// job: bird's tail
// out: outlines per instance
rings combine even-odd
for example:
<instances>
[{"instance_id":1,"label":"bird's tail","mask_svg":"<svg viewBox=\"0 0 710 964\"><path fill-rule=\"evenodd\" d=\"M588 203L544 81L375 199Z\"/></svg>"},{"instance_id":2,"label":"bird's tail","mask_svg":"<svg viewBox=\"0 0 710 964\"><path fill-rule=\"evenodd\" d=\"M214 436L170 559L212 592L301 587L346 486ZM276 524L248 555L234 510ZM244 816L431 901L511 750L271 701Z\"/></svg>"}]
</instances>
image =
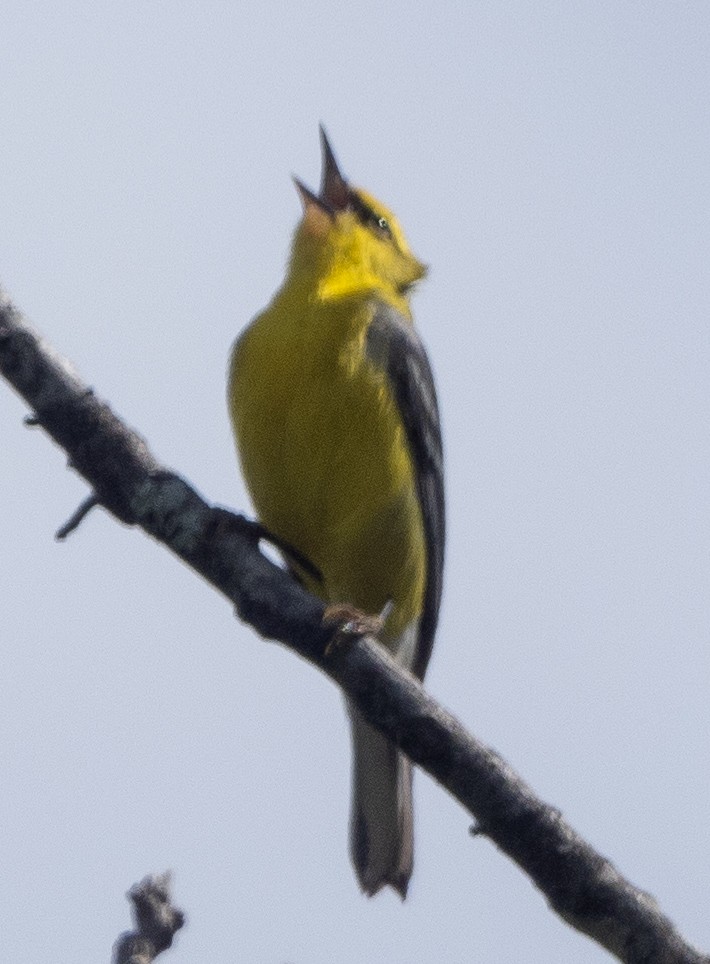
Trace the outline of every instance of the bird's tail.
<instances>
[{"instance_id":1,"label":"bird's tail","mask_svg":"<svg viewBox=\"0 0 710 964\"><path fill-rule=\"evenodd\" d=\"M351 857L361 886L370 897L388 883L405 899L413 861L412 769L410 762L387 739L365 722L356 709L350 706L353 743L353 787L350 832Z\"/></svg>"}]
</instances>

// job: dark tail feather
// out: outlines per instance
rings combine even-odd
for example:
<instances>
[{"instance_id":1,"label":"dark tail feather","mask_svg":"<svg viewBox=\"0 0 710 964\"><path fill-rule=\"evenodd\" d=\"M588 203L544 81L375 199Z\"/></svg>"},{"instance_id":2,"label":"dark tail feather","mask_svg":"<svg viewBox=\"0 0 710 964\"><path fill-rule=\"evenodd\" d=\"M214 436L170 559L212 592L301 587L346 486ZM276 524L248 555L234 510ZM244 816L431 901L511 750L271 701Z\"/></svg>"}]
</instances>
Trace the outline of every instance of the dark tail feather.
<instances>
[{"instance_id":1,"label":"dark tail feather","mask_svg":"<svg viewBox=\"0 0 710 964\"><path fill-rule=\"evenodd\" d=\"M362 889L371 897L385 885L390 885L405 899L413 861L412 771L410 762L387 740L365 722L356 710L350 707L353 741L353 791L350 833L351 857Z\"/></svg>"}]
</instances>

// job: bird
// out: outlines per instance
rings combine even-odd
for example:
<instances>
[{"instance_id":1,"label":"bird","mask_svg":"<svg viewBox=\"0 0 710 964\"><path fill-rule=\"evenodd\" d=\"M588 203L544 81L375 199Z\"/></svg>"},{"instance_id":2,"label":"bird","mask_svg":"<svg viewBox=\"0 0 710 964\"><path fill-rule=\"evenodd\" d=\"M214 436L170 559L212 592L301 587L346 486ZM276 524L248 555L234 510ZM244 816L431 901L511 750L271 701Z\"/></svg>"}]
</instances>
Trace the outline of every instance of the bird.
<instances>
[{"instance_id":1,"label":"bird","mask_svg":"<svg viewBox=\"0 0 710 964\"><path fill-rule=\"evenodd\" d=\"M431 365L413 322L410 293L428 270L414 255L394 214L366 191L352 186L342 173L324 128L321 124L322 178L318 194L293 177L304 210L294 235L284 281L269 304L236 339L230 356L227 397L239 461L259 522L279 546L293 575L337 613L340 606L376 619L379 642L401 666L422 681L430 659L441 603L445 536L444 471L439 409ZM388 885L405 899L413 865L412 767L410 761L349 703L353 749L350 855L361 889L370 897Z\"/></svg>"}]
</instances>

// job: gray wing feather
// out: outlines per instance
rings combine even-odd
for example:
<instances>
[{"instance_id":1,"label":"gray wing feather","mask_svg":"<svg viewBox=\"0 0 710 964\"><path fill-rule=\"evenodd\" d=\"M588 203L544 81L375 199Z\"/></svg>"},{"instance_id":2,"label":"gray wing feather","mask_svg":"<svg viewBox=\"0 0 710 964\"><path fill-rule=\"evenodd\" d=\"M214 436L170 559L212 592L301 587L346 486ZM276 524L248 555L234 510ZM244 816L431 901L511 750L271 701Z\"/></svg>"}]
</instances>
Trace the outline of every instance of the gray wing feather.
<instances>
[{"instance_id":1,"label":"gray wing feather","mask_svg":"<svg viewBox=\"0 0 710 964\"><path fill-rule=\"evenodd\" d=\"M415 468L417 490L422 512L427 550L426 585L413 671L419 678L423 678L431 653L438 618L442 589L445 535L445 517L442 440L437 399L431 368L423 345L410 322L392 307L378 303L367 336L367 353L377 367L386 373L402 417Z\"/></svg>"}]
</instances>

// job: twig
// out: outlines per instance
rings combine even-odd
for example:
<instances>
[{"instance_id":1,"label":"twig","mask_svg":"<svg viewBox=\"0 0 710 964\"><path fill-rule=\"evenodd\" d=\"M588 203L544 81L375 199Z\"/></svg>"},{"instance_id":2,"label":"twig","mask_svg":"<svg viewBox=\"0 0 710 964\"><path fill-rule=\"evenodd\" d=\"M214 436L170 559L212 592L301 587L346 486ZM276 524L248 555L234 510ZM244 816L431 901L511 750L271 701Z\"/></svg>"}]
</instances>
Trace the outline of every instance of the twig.
<instances>
[{"instance_id":1,"label":"twig","mask_svg":"<svg viewBox=\"0 0 710 964\"><path fill-rule=\"evenodd\" d=\"M132 887L127 896L133 905L133 913L135 924L135 930L121 935L114 945L113 964L150 964L163 951L171 946L176 933L183 925L185 921L183 912L173 906L170 887L171 883L171 874L167 872L161 875L150 875Z\"/></svg>"},{"instance_id":2,"label":"twig","mask_svg":"<svg viewBox=\"0 0 710 964\"><path fill-rule=\"evenodd\" d=\"M91 510L101 504L96 496L92 495L84 500L77 509L62 527L56 532L55 537L58 541L62 541L78 527Z\"/></svg>"}]
</instances>

